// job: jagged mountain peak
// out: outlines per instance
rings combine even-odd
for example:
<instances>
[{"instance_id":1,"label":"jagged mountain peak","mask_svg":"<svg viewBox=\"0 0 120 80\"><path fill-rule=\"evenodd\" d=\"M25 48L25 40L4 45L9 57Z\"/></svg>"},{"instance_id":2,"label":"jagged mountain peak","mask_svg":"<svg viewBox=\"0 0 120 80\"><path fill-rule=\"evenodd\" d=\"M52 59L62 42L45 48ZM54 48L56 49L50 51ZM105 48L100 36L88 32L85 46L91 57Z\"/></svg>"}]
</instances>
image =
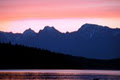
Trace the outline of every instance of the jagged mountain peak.
<instances>
[{"instance_id":1,"label":"jagged mountain peak","mask_svg":"<svg viewBox=\"0 0 120 80\"><path fill-rule=\"evenodd\" d=\"M47 26L45 26L44 29L39 31L39 33L42 32L60 32L52 26L53 27Z\"/></svg>"},{"instance_id":2,"label":"jagged mountain peak","mask_svg":"<svg viewBox=\"0 0 120 80\"><path fill-rule=\"evenodd\" d=\"M83 25L82 25L80 29L84 29L93 28L99 28L104 27L96 24L91 24L87 23Z\"/></svg>"},{"instance_id":3,"label":"jagged mountain peak","mask_svg":"<svg viewBox=\"0 0 120 80\"><path fill-rule=\"evenodd\" d=\"M52 31L57 30L52 26L53 27L47 26L45 26L43 30L44 31Z\"/></svg>"},{"instance_id":4,"label":"jagged mountain peak","mask_svg":"<svg viewBox=\"0 0 120 80\"><path fill-rule=\"evenodd\" d=\"M110 29L109 27L105 26L98 25L96 24L91 24L87 23L83 25L78 29L78 31L85 30L89 31L88 30L90 31L96 30L100 30L107 29L105 30Z\"/></svg>"},{"instance_id":5,"label":"jagged mountain peak","mask_svg":"<svg viewBox=\"0 0 120 80\"><path fill-rule=\"evenodd\" d=\"M22 33L25 34L34 34L36 32L30 28L28 29L27 29Z\"/></svg>"}]
</instances>

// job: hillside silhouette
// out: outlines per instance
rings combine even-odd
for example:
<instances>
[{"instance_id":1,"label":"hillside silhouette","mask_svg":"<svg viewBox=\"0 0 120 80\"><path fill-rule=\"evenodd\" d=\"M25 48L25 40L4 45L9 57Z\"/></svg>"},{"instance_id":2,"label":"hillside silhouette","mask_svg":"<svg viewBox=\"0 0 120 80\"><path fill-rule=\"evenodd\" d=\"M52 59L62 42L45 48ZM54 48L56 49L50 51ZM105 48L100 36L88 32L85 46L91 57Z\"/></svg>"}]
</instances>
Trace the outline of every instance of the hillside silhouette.
<instances>
[{"instance_id":1,"label":"hillside silhouette","mask_svg":"<svg viewBox=\"0 0 120 80\"><path fill-rule=\"evenodd\" d=\"M86 58L82 57L77 57L69 55L66 55L61 53L57 53L46 50L29 47L27 47L20 45L13 45L9 42L10 43L0 43L0 69L111 69L109 70L116 69L120 69L120 59L103 60L91 59Z\"/></svg>"}]
</instances>

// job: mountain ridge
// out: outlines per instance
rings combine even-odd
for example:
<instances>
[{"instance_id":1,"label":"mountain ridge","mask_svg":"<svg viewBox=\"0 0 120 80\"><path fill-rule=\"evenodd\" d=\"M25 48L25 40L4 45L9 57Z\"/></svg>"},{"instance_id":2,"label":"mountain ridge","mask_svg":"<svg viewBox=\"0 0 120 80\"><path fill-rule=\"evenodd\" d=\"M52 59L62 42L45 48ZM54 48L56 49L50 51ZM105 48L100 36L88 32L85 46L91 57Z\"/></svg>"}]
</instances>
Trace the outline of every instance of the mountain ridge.
<instances>
[{"instance_id":1,"label":"mountain ridge","mask_svg":"<svg viewBox=\"0 0 120 80\"><path fill-rule=\"evenodd\" d=\"M45 28L37 33L32 30L33 29L28 29L28 34L25 35L21 34L8 33L4 32L0 32L0 36L3 36L0 38L0 42L10 42L13 44L18 44L33 47L45 49L56 52L64 53L69 54L75 56L80 56L90 58L104 59L119 58L120 56L120 29L114 29L104 26L93 24L84 24L83 26L76 31L72 32L70 32L62 33L57 30L53 27L46 26ZM30 30L30 34L29 32Z\"/></svg>"},{"instance_id":2,"label":"mountain ridge","mask_svg":"<svg viewBox=\"0 0 120 80\"><path fill-rule=\"evenodd\" d=\"M75 31L70 32L68 31L64 32L67 33L72 33L78 31L83 28L87 26L85 25L93 25L90 27L97 26L104 28L112 29L116 30L120 30L120 28L111 28L107 26L98 25L98 24L84 23L86 24L84 24L79 28ZM58 30L53 26L46 26L42 29L41 29L37 32L34 31L33 29L29 28L25 30L21 33L16 33L10 32L0 31L1 34L1 32L8 33L18 34L22 34L27 30L31 30L35 32L35 33L38 33L46 28L47 28L51 29L49 28L54 29L60 32L60 33L64 33Z\"/></svg>"}]
</instances>

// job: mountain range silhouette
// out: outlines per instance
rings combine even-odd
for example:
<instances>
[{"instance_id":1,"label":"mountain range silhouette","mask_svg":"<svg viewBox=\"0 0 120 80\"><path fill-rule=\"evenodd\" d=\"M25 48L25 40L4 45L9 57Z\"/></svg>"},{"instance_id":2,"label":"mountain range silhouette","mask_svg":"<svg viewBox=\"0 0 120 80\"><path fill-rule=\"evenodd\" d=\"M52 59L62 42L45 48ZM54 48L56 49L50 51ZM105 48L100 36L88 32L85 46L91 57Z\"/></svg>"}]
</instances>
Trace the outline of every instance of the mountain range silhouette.
<instances>
[{"instance_id":1,"label":"mountain range silhouette","mask_svg":"<svg viewBox=\"0 0 120 80\"><path fill-rule=\"evenodd\" d=\"M89 58L100 59L107 59L120 58L120 29L118 28L113 29L106 26L104 26L93 24L89 24L87 23L83 25L77 31L71 32L61 33L61 32L57 30L53 27L46 26L43 30L41 30L37 33L33 30L29 28L30 29L25 30L21 35L20 33L4 32L0 31L0 42L7 43L11 42L11 44L18 44L31 47L40 48L56 52L67 54L75 56L80 56Z\"/></svg>"}]
</instances>

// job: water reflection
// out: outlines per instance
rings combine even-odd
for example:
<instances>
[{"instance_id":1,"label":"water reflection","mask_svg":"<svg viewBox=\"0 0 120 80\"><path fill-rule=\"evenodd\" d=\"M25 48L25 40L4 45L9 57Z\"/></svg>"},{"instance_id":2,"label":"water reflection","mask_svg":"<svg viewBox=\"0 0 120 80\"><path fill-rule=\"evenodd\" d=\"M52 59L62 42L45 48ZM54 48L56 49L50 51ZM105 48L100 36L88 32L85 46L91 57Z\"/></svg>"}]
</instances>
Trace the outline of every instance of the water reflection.
<instances>
[{"instance_id":1,"label":"water reflection","mask_svg":"<svg viewBox=\"0 0 120 80\"><path fill-rule=\"evenodd\" d=\"M78 72L74 71L65 71L67 72L61 71L55 71L57 70L53 71L55 70L51 71L44 71L38 70L40 71L0 71L0 80L120 80L120 73L118 74L117 72L116 76L114 71L111 72L107 71L110 73L105 74L107 73L103 73L99 71L96 73L95 73L93 69L93 72L89 73L89 71L82 72L79 70L76 71ZM110 75L113 74L115 75Z\"/></svg>"}]
</instances>

